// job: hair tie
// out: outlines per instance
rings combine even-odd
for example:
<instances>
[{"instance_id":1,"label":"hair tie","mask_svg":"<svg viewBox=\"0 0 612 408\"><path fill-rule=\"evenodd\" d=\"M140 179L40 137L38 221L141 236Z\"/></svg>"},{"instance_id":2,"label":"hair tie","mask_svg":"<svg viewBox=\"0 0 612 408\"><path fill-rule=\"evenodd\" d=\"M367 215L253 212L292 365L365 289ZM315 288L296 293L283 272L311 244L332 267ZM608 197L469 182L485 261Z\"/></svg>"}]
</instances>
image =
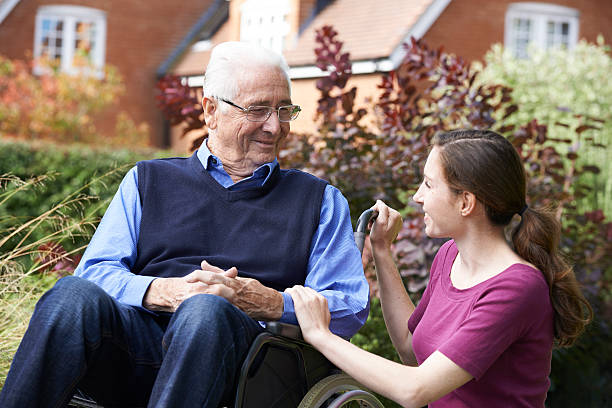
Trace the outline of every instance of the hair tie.
<instances>
[{"instance_id":1,"label":"hair tie","mask_svg":"<svg viewBox=\"0 0 612 408\"><path fill-rule=\"evenodd\" d=\"M525 206L517 213L522 217L524 212L528 209L528 205L526 203Z\"/></svg>"}]
</instances>

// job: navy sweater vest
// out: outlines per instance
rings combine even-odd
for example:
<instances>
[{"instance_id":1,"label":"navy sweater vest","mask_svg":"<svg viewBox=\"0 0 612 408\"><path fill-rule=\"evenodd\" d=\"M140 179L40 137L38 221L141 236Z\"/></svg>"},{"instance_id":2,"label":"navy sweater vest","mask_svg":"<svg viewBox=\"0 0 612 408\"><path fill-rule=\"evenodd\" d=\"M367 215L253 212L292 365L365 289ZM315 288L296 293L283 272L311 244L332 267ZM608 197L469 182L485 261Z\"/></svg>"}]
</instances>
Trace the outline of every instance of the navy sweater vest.
<instances>
[{"instance_id":1,"label":"navy sweater vest","mask_svg":"<svg viewBox=\"0 0 612 408\"><path fill-rule=\"evenodd\" d=\"M312 237L318 226L322 199L326 182L301 171L275 169L264 186L235 191L226 190L213 179L194 154L189 158L158 159L138 163L138 186L142 207L142 218L137 248L138 257L132 271L137 274L162 277L182 277L199 268L202 260L226 270L233 266L238 268L239 276L254 278L269 287L282 290L305 281Z\"/></svg>"}]
</instances>

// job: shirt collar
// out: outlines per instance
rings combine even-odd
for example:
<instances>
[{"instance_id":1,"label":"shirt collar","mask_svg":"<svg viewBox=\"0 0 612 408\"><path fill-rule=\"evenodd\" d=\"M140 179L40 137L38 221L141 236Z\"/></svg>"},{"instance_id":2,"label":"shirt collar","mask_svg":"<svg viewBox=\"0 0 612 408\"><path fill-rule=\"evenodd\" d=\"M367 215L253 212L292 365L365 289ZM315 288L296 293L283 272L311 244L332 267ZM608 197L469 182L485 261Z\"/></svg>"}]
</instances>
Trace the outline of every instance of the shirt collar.
<instances>
[{"instance_id":1,"label":"shirt collar","mask_svg":"<svg viewBox=\"0 0 612 408\"><path fill-rule=\"evenodd\" d=\"M197 155L200 162L207 171L211 171L213 168L226 173L222 165L222 161L210 151L207 145L207 139L205 139L197 151ZM265 178L262 183L262 185L266 183L275 168L279 166L277 158L276 158L271 162L265 163L256 169L251 177L261 177Z\"/></svg>"}]
</instances>

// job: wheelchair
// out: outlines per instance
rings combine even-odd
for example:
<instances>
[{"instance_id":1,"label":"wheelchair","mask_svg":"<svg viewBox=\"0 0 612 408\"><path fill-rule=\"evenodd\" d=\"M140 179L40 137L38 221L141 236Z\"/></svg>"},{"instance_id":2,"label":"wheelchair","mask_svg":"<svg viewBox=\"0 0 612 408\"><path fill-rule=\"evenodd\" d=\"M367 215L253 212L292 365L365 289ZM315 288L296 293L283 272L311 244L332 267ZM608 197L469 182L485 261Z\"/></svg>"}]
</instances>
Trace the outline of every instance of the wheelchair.
<instances>
[{"instance_id":1,"label":"wheelchair","mask_svg":"<svg viewBox=\"0 0 612 408\"><path fill-rule=\"evenodd\" d=\"M312 346L304 341L299 326L277 322L269 322L265 331L256 337L242 365L235 397L233 408L342 408L356 407L365 408L384 408L381 402L371 393L363 388L360 384L337 368ZM359 218L354 236L358 247L362 252L366 233L367 225L374 212L370 209L365 211ZM70 402L68 407L89 408L103 408L92 399L78 391Z\"/></svg>"}]
</instances>

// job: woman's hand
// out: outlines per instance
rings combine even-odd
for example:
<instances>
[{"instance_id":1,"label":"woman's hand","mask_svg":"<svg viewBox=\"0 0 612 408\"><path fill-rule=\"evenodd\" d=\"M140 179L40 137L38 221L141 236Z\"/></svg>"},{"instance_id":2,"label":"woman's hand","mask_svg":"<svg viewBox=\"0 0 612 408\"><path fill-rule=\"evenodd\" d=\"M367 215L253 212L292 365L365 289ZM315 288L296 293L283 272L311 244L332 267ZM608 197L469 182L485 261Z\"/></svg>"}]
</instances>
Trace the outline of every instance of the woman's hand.
<instances>
[{"instance_id":1,"label":"woman's hand","mask_svg":"<svg viewBox=\"0 0 612 408\"><path fill-rule=\"evenodd\" d=\"M305 340L314 345L324 340L325 336L331 335L329 328L331 318L327 302L327 299L311 288L298 285L288 288L284 291L290 294L293 300L296 316Z\"/></svg>"},{"instance_id":2,"label":"woman's hand","mask_svg":"<svg viewBox=\"0 0 612 408\"><path fill-rule=\"evenodd\" d=\"M378 212L378 215L372 224L370 232L370 241L373 251L389 249L402 227L402 218L398 211L393 209L380 200L377 200L376 204L371 208Z\"/></svg>"}]
</instances>

